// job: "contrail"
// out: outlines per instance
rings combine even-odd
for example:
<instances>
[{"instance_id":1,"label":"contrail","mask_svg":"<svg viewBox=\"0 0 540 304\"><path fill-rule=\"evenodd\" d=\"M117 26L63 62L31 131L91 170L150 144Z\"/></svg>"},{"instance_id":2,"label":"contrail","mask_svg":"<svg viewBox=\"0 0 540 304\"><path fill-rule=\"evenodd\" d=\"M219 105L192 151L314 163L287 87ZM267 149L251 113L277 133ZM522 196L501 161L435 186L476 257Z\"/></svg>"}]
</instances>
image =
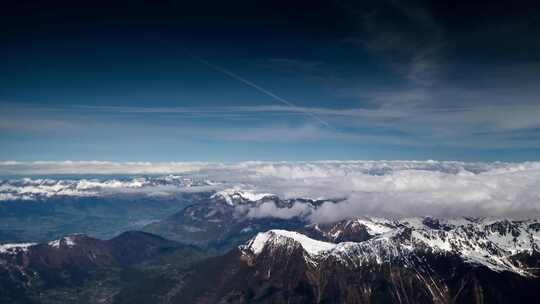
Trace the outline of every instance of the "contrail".
<instances>
[{"instance_id":1,"label":"contrail","mask_svg":"<svg viewBox=\"0 0 540 304\"><path fill-rule=\"evenodd\" d=\"M211 63L205 60L200 58L195 58L199 61L205 65L228 76L249 86L270 97L288 106L301 110L301 112L313 118L326 127L330 127L330 124L323 120L319 117L313 113L308 111L303 110L292 103L281 97L248 80L224 68L217 65Z\"/></svg>"}]
</instances>

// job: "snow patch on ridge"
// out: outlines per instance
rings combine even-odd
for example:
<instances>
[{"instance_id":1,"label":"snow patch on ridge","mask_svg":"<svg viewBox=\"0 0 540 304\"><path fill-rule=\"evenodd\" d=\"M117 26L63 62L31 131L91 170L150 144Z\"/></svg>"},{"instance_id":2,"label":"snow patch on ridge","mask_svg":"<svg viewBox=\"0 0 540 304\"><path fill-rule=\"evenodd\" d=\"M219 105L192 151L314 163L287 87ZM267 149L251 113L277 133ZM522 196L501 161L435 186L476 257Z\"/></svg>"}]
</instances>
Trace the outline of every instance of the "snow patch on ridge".
<instances>
[{"instance_id":1,"label":"snow patch on ridge","mask_svg":"<svg viewBox=\"0 0 540 304\"><path fill-rule=\"evenodd\" d=\"M365 219L359 218L352 221L353 226L354 225L362 225L366 227L367 232L371 235L379 235L392 231L392 228L387 225L391 223L388 220L379 218L367 218Z\"/></svg>"},{"instance_id":2,"label":"snow patch on ridge","mask_svg":"<svg viewBox=\"0 0 540 304\"><path fill-rule=\"evenodd\" d=\"M15 244L4 244L0 245L0 254L16 254L20 252L24 252L28 251L29 248L37 244L38 243L17 243Z\"/></svg>"},{"instance_id":3,"label":"snow patch on ridge","mask_svg":"<svg viewBox=\"0 0 540 304\"><path fill-rule=\"evenodd\" d=\"M297 232L282 230L272 230L259 234L240 248L244 251L248 251L255 255L260 254L267 245L273 248L277 246L291 246L297 244L308 254L307 262L315 264L329 257L333 257L342 262L359 266L372 262L379 264L396 259L408 264L410 254L417 252L430 252L434 254L456 255L462 258L467 263L483 265L495 271L510 271L525 276L532 276L528 269L514 261L512 257L517 254L524 253L531 254L540 250L540 223L536 220L523 221L467 219L438 220L434 223L440 223L440 227L432 227L422 224L427 220L434 221L433 218L398 220L372 219L351 219L344 229L352 225L364 225L373 237L367 240L359 242L345 242L335 243L319 241Z\"/></svg>"},{"instance_id":4,"label":"snow patch on ridge","mask_svg":"<svg viewBox=\"0 0 540 304\"><path fill-rule=\"evenodd\" d=\"M211 198L220 198L225 200L228 205L234 206L236 201L249 201L253 202L261 200L267 197L273 197L276 195L269 193L260 193L253 190L248 190L242 189L238 187L228 188L213 194Z\"/></svg>"},{"instance_id":5,"label":"snow patch on ridge","mask_svg":"<svg viewBox=\"0 0 540 304\"><path fill-rule=\"evenodd\" d=\"M251 251L254 255L260 254L267 245L278 246L287 243L286 240L292 240L298 243L309 255L317 255L325 251L331 250L336 247L336 244L315 240L297 232L285 230L274 229L263 233L259 233L251 240L242 249Z\"/></svg>"},{"instance_id":6,"label":"snow patch on ridge","mask_svg":"<svg viewBox=\"0 0 540 304\"><path fill-rule=\"evenodd\" d=\"M60 239L52 241L48 243L49 246L55 248L59 248L62 246L66 246L70 248L76 246L75 235L69 235L71 236L66 236Z\"/></svg>"}]
</instances>

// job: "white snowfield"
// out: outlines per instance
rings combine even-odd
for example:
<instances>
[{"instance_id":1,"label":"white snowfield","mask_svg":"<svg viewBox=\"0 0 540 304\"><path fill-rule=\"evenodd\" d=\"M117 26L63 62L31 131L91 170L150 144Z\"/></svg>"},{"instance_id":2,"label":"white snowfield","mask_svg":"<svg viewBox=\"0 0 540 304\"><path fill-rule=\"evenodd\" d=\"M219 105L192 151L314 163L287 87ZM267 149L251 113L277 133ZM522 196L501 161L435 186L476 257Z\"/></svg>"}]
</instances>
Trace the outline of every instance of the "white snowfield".
<instances>
[{"instance_id":1,"label":"white snowfield","mask_svg":"<svg viewBox=\"0 0 540 304\"><path fill-rule=\"evenodd\" d=\"M532 254L540 251L540 223L536 220L523 221L495 220L472 220L465 219L439 220L441 227L435 228L424 225L421 218L407 219L390 221L385 219L368 218L350 220L346 225L364 225L366 230L372 237L362 242L347 242L335 243L316 240L297 232L282 230L270 230L257 235L239 248L246 254L258 255L266 249L273 250L287 245L291 249L302 247L307 262L315 265L321 261L332 257L341 262L359 267L369 263L377 263L390 262L398 259L407 264L410 254L419 251L427 251L435 253L456 255L462 258L467 263L483 265L495 271L510 271L525 276L532 276L526 268L512 261L511 257L519 253ZM331 239L335 236L334 232L324 236ZM404 234L408 230L411 234Z\"/></svg>"}]
</instances>

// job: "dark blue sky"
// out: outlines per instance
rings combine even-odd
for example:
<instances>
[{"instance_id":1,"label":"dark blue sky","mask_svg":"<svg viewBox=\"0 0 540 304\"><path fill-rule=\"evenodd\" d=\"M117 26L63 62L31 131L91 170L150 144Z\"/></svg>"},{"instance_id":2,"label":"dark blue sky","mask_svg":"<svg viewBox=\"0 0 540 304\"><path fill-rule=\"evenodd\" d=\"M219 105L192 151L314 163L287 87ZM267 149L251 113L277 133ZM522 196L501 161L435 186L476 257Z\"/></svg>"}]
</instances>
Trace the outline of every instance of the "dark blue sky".
<instances>
[{"instance_id":1,"label":"dark blue sky","mask_svg":"<svg viewBox=\"0 0 540 304\"><path fill-rule=\"evenodd\" d=\"M380 1L199 1L195 4L167 1L120 1L111 4L106 1L2 1L0 15L0 160L107 160L190 161L363 159L540 160L540 7L537 1L468 1L464 2Z\"/></svg>"}]
</instances>

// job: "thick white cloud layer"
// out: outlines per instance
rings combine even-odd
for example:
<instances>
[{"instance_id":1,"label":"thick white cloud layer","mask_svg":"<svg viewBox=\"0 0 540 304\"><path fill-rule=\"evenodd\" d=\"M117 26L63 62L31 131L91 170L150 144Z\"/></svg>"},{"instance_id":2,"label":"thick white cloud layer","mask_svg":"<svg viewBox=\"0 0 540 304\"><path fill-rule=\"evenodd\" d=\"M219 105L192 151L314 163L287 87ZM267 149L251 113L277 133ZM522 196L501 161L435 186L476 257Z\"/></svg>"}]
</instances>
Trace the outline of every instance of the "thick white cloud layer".
<instances>
[{"instance_id":1,"label":"thick white cloud layer","mask_svg":"<svg viewBox=\"0 0 540 304\"><path fill-rule=\"evenodd\" d=\"M244 187L253 191L275 194L282 198L341 198L346 199L339 203L327 202L315 210L298 203L291 208L278 208L272 203L265 203L249 210L247 214L251 217L264 217L289 218L296 216L306 216L317 222L332 221L354 216L373 215L396 216L500 216L520 218L540 216L540 162L512 163L477 163L422 161L328 161L324 162L249 162L226 164L196 163L163 163L159 164L141 163L70 162L50 163L0 163L0 171L5 174L52 173L165 173L180 170L186 175L221 182L217 185L209 183L204 189L220 190L226 187ZM7 191L2 195L4 200L10 199L19 192ZM118 184L117 191L128 191L134 188ZM161 186L144 188L149 192L165 189ZM24 188L29 191L36 191L29 188Z\"/></svg>"},{"instance_id":2,"label":"thick white cloud layer","mask_svg":"<svg viewBox=\"0 0 540 304\"><path fill-rule=\"evenodd\" d=\"M314 209L309 206L311 205L296 203L290 208L278 208L275 203L271 202L267 202L254 207L250 208L247 214L248 217L255 218L265 218L270 217L282 219L290 219L296 217L301 217L308 216L312 213Z\"/></svg>"},{"instance_id":3,"label":"thick white cloud layer","mask_svg":"<svg viewBox=\"0 0 540 304\"><path fill-rule=\"evenodd\" d=\"M261 175L274 177L271 183L266 180L264 190L273 192L283 197L340 198L347 199L339 203L328 202L309 214L312 220L318 222L333 221L353 216L372 215L395 216L485 216L536 217L540 215L540 163L499 164L473 164L422 162L417 164L397 163L393 166L379 163L368 165L366 170L355 170L349 165L341 163L333 165L327 163L320 166L305 164L296 167L289 165L266 165L258 170Z\"/></svg>"}]
</instances>

